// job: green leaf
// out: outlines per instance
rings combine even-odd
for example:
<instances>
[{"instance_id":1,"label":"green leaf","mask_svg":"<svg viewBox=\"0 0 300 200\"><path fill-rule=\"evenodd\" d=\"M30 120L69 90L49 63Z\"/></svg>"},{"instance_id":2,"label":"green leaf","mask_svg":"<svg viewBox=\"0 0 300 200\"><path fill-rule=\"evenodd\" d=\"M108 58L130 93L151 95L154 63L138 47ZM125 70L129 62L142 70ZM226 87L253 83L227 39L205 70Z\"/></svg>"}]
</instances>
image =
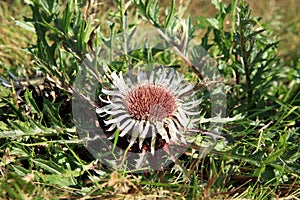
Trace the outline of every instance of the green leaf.
<instances>
[{"instance_id":1,"label":"green leaf","mask_svg":"<svg viewBox=\"0 0 300 200\"><path fill-rule=\"evenodd\" d=\"M15 20L16 25L20 26L20 27L24 28L24 29L29 31L35 33L35 28L33 24L34 23L21 21L19 20Z\"/></svg>"},{"instance_id":2,"label":"green leaf","mask_svg":"<svg viewBox=\"0 0 300 200\"><path fill-rule=\"evenodd\" d=\"M64 11L62 19L63 23L64 31L65 34L68 38L69 30L70 26L73 15L74 10L75 6L74 5L73 0L69 0L71 1L68 1L67 5Z\"/></svg>"},{"instance_id":3,"label":"green leaf","mask_svg":"<svg viewBox=\"0 0 300 200\"><path fill-rule=\"evenodd\" d=\"M30 104L35 114L36 113L41 113L41 110L40 112L39 108L36 103L32 95L32 91L31 93L28 89L26 89L25 96L25 98L28 104Z\"/></svg>"},{"instance_id":4,"label":"green leaf","mask_svg":"<svg viewBox=\"0 0 300 200\"><path fill-rule=\"evenodd\" d=\"M17 120L15 121L9 121L10 124L14 129L22 131L23 133L27 133L28 125L27 123L18 121Z\"/></svg>"},{"instance_id":5,"label":"green leaf","mask_svg":"<svg viewBox=\"0 0 300 200\"><path fill-rule=\"evenodd\" d=\"M45 182L55 185L59 186L60 187L74 186L78 184L77 183L73 176L70 176L66 174L63 174L59 176L55 175L48 175L42 174L42 178L43 178Z\"/></svg>"},{"instance_id":6,"label":"green leaf","mask_svg":"<svg viewBox=\"0 0 300 200\"><path fill-rule=\"evenodd\" d=\"M207 18L207 20L211 26L218 30L220 29L219 25L219 21L217 19L213 18Z\"/></svg>"},{"instance_id":7,"label":"green leaf","mask_svg":"<svg viewBox=\"0 0 300 200\"><path fill-rule=\"evenodd\" d=\"M119 132L120 133L118 129L117 128L114 139L114 143L112 151L114 151L114 150L117 145L118 140L119 136Z\"/></svg>"},{"instance_id":8,"label":"green leaf","mask_svg":"<svg viewBox=\"0 0 300 200\"><path fill-rule=\"evenodd\" d=\"M57 165L57 164L50 160L36 159L32 159L32 162L37 166L38 166L43 169L53 174L60 175L63 173L65 173L65 171L62 167L62 166Z\"/></svg>"},{"instance_id":9,"label":"green leaf","mask_svg":"<svg viewBox=\"0 0 300 200\"><path fill-rule=\"evenodd\" d=\"M10 153L10 155L14 155L20 157L29 157L28 151L27 153L24 149L23 149L16 147L12 147L12 149Z\"/></svg>"},{"instance_id":10,"label":"green leaf","mask_svg":"<svg viewBox=\"0 0 300 200\"><path fill-rule=\"evenodd\" d=\"M20 176L24 176L28 174L29 172L30 171L21 166L13 165L12 166L12 167L16 173Z\"/></svg>"},{"instance_id":11,"label":"green leaf","mask_svg":"<svg viewBox=\"0 0 300 200\"><path fill-rule=\"evenodd\" d=\"M47 116L50 120L51 121L53 126L57 126L64 127L61 117L59 113L60 104L55 104L51 102L47 99L44 98L44 108L45 116Z\"/></svg>"},{"instance_id":12,"label":"green leaf","mask_svg":"<svg viewBox=\"0 0 300 200\"><path fill-rule=\"evenodd\" d=\"M92 22L93 21L89 20L88 21L85 28L83 34L84 32L83 37L82 43L83 41L83 43L87 43L88 42L93 31L94 30L92 26Z\"/></svg>"},{"instance_id":13,"label":"green leaf","mask_svg":"<svg viewBox=\"0 0 300 200\"><path fill-rule=\"evenodd\" d=\"M164 24L164 27L167 28L168 27L171 20L174 16L175 6L175 0L172 0L171 3L171 7L170 12L169 12Z\"/></svg>"},{"instance_id":14,"label":"green leaf","mask_svg":"<svg viewBox=\"0 0 300 200\"><path fill-rule=\"evenodd\" d=\"M267 163L271 163L277 160L278 158L279 157L284 153L285 149L280 149L270 154L263 162L267 164Z\"/></svg>"},{"instance_id":15,"label":"green leaf","mask_svg":"<svg viewBox=\"0 0 300 200\"><path fill-rule=\"evenodd\" d=\"M219 12L221 9L221 4L219 0L211 0L212 3Z\"/></svg>"}]
</instances>

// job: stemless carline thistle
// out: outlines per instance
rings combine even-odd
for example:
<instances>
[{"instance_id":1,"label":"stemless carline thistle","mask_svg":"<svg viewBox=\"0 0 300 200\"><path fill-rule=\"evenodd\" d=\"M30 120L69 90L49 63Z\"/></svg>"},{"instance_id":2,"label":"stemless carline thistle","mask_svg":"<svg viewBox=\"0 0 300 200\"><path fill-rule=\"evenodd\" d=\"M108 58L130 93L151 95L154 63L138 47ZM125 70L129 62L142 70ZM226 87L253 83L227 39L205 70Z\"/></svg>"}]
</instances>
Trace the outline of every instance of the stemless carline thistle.
<instances>
[{"instance_id":1,"label":"stemless carline thistle","mask_svg":"<svg viewBox=\"0 0 300 200\"><path fill-rule=\"evenodd\" d=\"M182 143L186 144L186 139L183 133L187 130L195 128L199 120L198 115L200 114L199 107L201 100L194 97L195 93L193 90L193 86L184 81L182 76L174 69L160 67L153 70L145 70L139 67L131 74L124 77L121 72L119 76L114 72L111 74L112 80L111 90L102 89L103 94L107 95L107 100L103 99L100 94L99 99L107 105L95 110L99 115L107 119L103 122L111 127L106 131L111 131L117 128L120 132L120 137L130 134L129 148L138 140L140 150L146 138L151 138L151 152L154 156L155 148L155 142L159 134L166 143ZM112 139L116 136L114 134L108 138Z\"/></svg>"}]
</instances>

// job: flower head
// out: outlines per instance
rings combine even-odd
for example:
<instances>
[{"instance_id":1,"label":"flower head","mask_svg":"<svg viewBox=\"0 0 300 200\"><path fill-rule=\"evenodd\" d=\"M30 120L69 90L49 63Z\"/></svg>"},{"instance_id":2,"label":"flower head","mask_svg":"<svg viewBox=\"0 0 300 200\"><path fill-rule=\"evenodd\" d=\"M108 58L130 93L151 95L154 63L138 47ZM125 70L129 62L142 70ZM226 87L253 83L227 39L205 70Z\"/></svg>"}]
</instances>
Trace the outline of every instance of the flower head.
<instances>
[{"instance_id":1,"label":"flower head","mask_svg":"<svg viewBox=\"0 0 300 200\"><path fill-rule=\"evenodd\" d=\"M158 135L168 143L172 142L179 143L187 143L183 133L187 130L193 128L197 125L197 116L200 112L195 111L199 106L200 100L193 100L194 93L193 86L185 82L178 72L173 69L160 67L150 72L140 68L130 76L123 77L122 73L118 76L114 71L112 74L113 83L110 90L102 89L103 93L108 96L107 100L100 98L106 105L96 111L99 115L108 119L103 122L110 126L109 131L113 131L116 127L120 132L120 137L130 134L129 148L138 140L140 150L146 138L151 138L151 153L154 154L155 148L155 143ZM114 133L109 139L114 138Z\"/></svg>"}]
</instances>

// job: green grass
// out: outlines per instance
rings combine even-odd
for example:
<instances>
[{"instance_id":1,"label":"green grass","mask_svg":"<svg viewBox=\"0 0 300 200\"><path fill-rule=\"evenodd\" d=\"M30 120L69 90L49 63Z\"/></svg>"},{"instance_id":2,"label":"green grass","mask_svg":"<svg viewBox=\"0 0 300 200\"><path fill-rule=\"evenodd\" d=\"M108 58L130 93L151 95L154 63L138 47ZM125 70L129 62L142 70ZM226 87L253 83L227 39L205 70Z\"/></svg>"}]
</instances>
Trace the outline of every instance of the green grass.
<instances>
[{"instance_id":1,"label":"green grass","mask_svg":"<svg viewBox=\"0 0 300 200\"><path fill-rule=\"evenodd\" d=\"M60 1L52 5L47 1L15 1L11 3L7 1L1 1L0 6L1 25L0 52L0 78L7 81L0 86L0 198L19 199L92 199L282 199L297 199L300 195L300 84L299 43L300 17L297 12L299 6L295 0L285 1L272 1L257 3L250 1L251 15L243 1L193 1L189 4L176 1L172 7L171 1L157 4L153 0L149 5L131 1L126 5L119 1L108 3L95 2L89 6L83 3L77 5L72 1ZM73 85L80 70L84 55L97 45L108 45L107 39L124 30L125 17L119 13L124 11L127 5L128 28L152 24L158 28L175 29L178 25L176 16L182 20L188 35L195 37L214 59L223 77L227 98L227 116L236 119L225 124L222 131L227 144L221 139L204 158L198 156L202 151L200 142L194 142L179 160L183 171L176 165L158 173L140 174L124 170L116 171L104 165L90 154L78 134L72 114L71 100L75 91ZM136 66L143 61L159 61L165 64L183 64L181 71L185 73L186 79L202 83L200 79L183 60L175 59L166 52L141 52L137 50L109 65L109 70L127 71L128 59ZM237 24L237 8L228 7L230 2L234 5L239 6L242 23ZM209 113L209 99L203 102L203 110ZM96 73L101 86L107 78ZM86 109L93 109L91 101L86 101ZM36 70L43 74L36 77ZM189 14L193 21L189 25ZM253 16L263 17L261 21ZM254 32L261 29L266 29L261 32ZM100 60L102 65L107 60ZM34 27L36 32L29 31ZM11 83L15 87L7 87Z\"/></svg>"}]
</instances>

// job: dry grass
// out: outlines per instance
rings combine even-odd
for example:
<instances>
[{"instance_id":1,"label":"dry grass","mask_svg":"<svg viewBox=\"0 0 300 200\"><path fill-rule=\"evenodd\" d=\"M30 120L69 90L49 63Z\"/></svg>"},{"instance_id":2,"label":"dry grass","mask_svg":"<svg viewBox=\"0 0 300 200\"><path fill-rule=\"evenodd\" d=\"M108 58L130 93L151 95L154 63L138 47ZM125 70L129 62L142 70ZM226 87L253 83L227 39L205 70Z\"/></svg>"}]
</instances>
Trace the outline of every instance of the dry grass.
<instances>
[{"instance_id":1,"label":"dry grass","mask_svg":"<svg viewBox=\"0 0 300 200\"><path fill-rule=\"evenodd\" d=\"M34 33L25 30L21 27L17 25L14 19L18 19L22 20L23 16L30 15L28 7L24 10L24 5L17 0L13 2L5 1L0 1L0 17L1 23L0 30L1 34L0 41L0 73L2 73L8 69L11 71L14 71L14 73L19 73L20 66L24 65L26 69L27 68L32 65L31 62L31 56L22 49L29 46L35 39Z\"/></svg>"}]
</instances>

